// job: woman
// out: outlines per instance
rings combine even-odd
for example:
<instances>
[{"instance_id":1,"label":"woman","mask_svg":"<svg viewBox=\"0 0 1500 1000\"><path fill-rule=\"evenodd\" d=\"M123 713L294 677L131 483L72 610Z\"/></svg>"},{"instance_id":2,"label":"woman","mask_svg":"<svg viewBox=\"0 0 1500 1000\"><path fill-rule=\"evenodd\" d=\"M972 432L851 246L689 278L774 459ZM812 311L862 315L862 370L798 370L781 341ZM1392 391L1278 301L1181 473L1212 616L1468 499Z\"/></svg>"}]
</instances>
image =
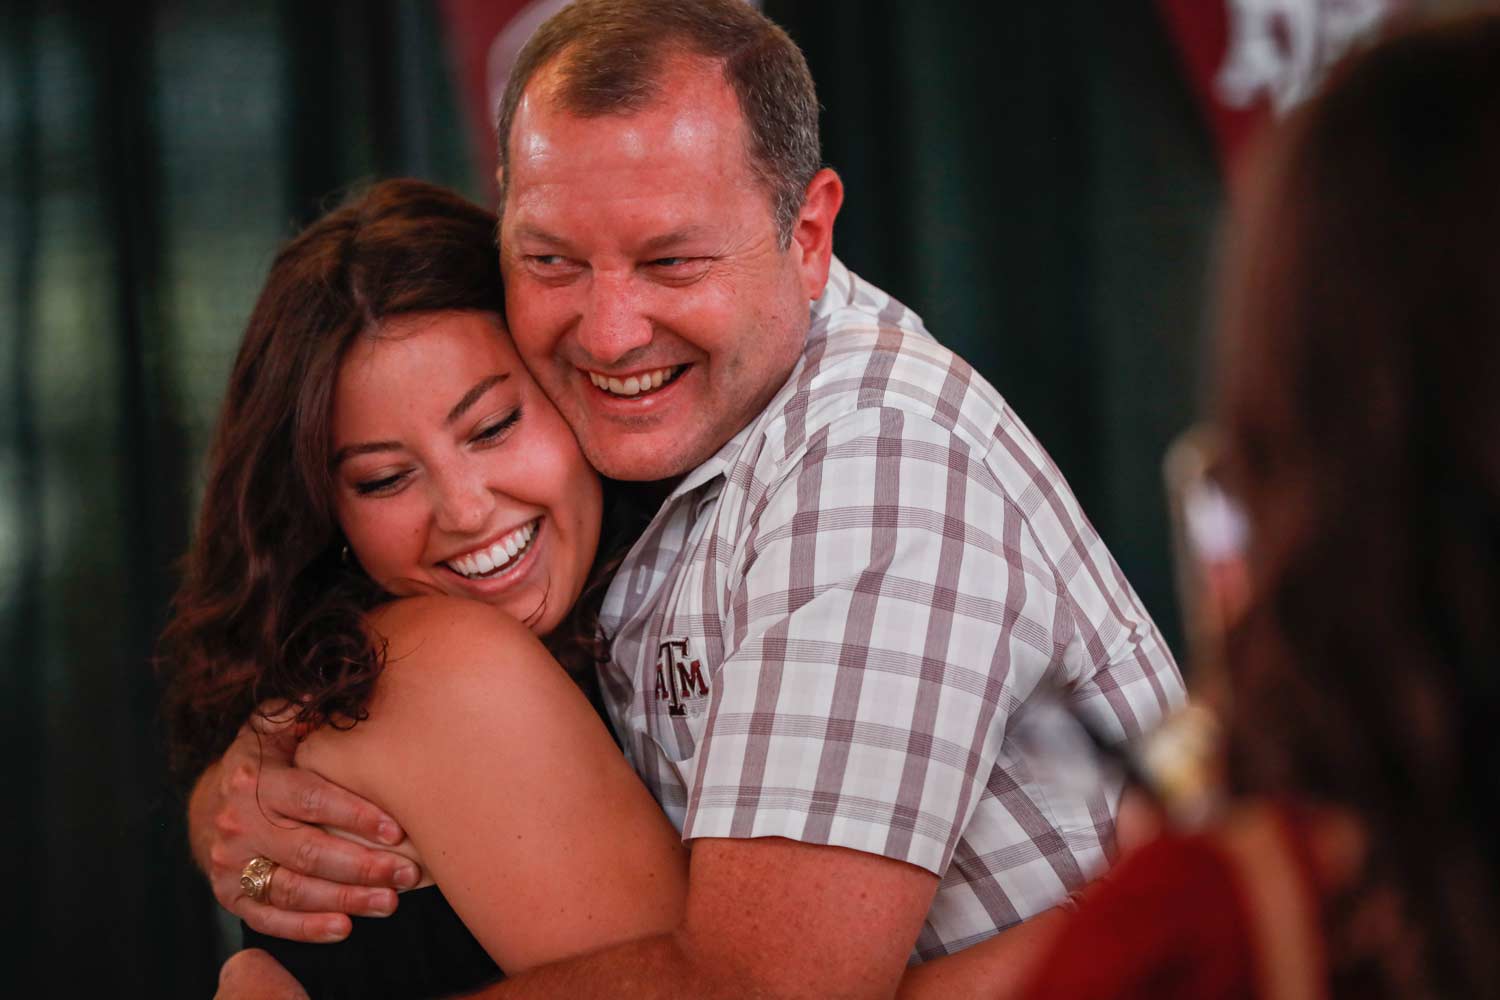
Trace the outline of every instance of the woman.
<instances>
[{"instance_id":1,"label":"woman","mask_svg":"<svg viewBox=\"0 0 1500 1000\"><path fill-rule=\"evenodd\" d=\"M587 700L552 658L590 667L592 624L584 589L601 574L596 560L603 502L600 484L566 425L520 364L504 328L493 216L432 185L386 182L311 226L279 254L250 320L224 403L195 542L164 646L171 674L167 704L178 762L187 774L200 772L259 703L285 701L308 731L296 758L397 815L409 838L402 847L428 877L388 921L367 921L344 945L313 947L259 938L317 995L433 995L477 986L504 969L514 971L677 925L685 892L685 855L678 837L631 770Z\"/></svg>"},{"instance_id":2,"label":"woman","mask_svg":"<svg viewBox=\"0 0 1500 1000\"><path fill-rule=\"evenodd\" d=\"M1035 997L1500 996L1500 843L1485 818L1500 789L1492 740L1500 725L1500 195L1500 20L1491 14L1398 35L1351 60L1275 137L1250 196L1247 235L1234 256L1225 300L1219 422L1225 438L1221 477L1249 518L1249 594L1226 638L1226 765L1239 806L1207 834L1169 836L1129 858L1093 893L1059 939L1030 992Z\"/></svg>"}]
</instances>

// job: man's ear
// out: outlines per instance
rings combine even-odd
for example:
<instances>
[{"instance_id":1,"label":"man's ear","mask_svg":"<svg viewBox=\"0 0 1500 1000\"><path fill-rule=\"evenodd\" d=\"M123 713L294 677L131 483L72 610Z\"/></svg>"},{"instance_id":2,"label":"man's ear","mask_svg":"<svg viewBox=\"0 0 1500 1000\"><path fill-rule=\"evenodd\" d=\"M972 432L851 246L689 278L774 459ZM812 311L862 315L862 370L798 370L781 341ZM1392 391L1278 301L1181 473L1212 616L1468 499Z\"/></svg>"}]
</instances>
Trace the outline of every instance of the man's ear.
<instances>
[{"instance_id":1,"label":"man's ear","mask_svg":"<svg viewBox=\"0 0 1500 1000\"><path fill-rule=\"evenodd\" d=\"M800 269L805 290L810 301L820 297L826 284L832 253L832 240L835 220L843 202L844 190L841 180L831 168L822 168L808 185L799 216L794 225L790 249L800 252Z\"/></svg>"}]
</instances>

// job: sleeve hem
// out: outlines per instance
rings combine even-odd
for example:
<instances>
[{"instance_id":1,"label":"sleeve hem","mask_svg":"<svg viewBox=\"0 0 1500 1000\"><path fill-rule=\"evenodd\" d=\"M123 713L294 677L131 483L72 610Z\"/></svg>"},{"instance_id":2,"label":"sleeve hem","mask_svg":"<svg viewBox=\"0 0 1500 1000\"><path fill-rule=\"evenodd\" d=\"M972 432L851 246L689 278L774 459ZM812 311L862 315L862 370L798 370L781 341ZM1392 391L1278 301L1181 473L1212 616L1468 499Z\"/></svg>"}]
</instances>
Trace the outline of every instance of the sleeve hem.
<instances>
[{"instance_id":1,"label":"sleeve hem","mask_svg":"<svg viewBox=\"0 0 1500 1000\"><path fill-rule=\"evenodd\" d=\"M686 819L682 833L684 841L701 838L750 839L765 837L778 837L811 845L840 847L911 864L941 877L947 869L951 854L944 842L914 831L902 836L888 824L844 815L817 817L798 809L782 807L759 808L747 824L736 821L736 809L726 808L700 808Z\"/></svg>"}]
</instances>

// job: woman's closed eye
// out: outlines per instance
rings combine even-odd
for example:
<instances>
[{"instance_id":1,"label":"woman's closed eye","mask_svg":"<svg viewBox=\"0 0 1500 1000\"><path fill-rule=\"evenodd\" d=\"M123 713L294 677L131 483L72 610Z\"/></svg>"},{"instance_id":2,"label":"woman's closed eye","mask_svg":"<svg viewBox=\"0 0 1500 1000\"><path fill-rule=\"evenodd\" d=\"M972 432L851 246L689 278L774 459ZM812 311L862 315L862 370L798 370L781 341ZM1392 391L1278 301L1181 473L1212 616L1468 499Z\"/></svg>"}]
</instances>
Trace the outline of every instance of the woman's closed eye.
<instances>
[{"instance_id":1,"label":"woman's closed eye","mask_svg":"<svg viewBox=\"0 0 1500 1000\"><path fill-rule=\"evenodd\" d=\"M354 482L352 489L360 497L381 497L394 495L400 491L414 473L410 468L395 471L383 472ZM491 447L502 442L521 419L522 409L518 407L494 419L481 423L468 439L471 445L482 448Z\"/></svg>"},{"instance_id":2,"label":"woman's closed eye","mask_svg":"<svg viewBox=\"0 0 1500 1000\"><path fill-rule=\"evenodd\" d=\"M361 496L383 496L390 495L397 491L410 474L407 470L388 475L359 481L354 484L354 491Z\"/></svg>"},{"instance_id":3,"label":"woman's closed eye","mask_svg":"<svg viewBox=\"0 0 1500 1000\"><path fill-rule=\"evenodd\" d=\"M472 442L479 445L487 445L496 443L506 437L508 433L519 421L522 415L522 408L518 407L509 413L493 421L482 424L471 437Z\"/></svg>"}]
</instances>

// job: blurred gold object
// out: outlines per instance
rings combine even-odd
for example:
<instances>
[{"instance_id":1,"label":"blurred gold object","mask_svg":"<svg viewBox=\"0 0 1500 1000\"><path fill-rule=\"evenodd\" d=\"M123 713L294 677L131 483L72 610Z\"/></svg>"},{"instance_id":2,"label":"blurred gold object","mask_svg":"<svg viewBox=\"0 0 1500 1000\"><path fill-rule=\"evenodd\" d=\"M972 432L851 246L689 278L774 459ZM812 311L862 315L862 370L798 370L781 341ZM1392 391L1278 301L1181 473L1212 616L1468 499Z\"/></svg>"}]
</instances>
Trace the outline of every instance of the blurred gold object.
<instances>
[{"instance_id":1,"label":"blurred gold object","mask_svg":"<svg viewBox=\"0 0 1500 1000\"><path fill-rule=\"evenodd\" d=\"M1200 423L1175 438L1162 466L1169 506L1177 594L1187 648L1184 665L1191 702L1168 718L1134 751L1135 763L1174 825L1189 829L1203 825L1220 811L1225 797L1220 713L1230 710L1224 663L1224 636L1245 608L1250 586L1245 554L1249 530L1243 511L1213 475L1220 451L1218 432L1213 426Z\"/></svg>"},{"instance_id":2,"label":"blurred gold object","mask_svg":"<svg viewBox=\"0 0 1500 1000\"><path fill-rule=\"evenodd\" d=\"M1222 646L1225 633L1244 608L1249 586L1245 557L1249 528L1240 506L1224 489L1214 474L1220 451L1217 431L1212 426L1200 423L1175 438L1164 459L1163 470L1171 527L1172 557L1180 616L1187 645L1189 680L1197 688L1216 685L1222 665Z\"/></svg>"},{"instance_id":3,"label":"blurred gold object","mask_svg":"<svg viewBox=\"0 0 1500 1000\"><path fill-rule=\"evenodd\" d=\"M1180 829L1194 829L1203 826L1218 814L1224 802L1224 786L1221 763L1221 727L1215 714L1203 704L1188 704L1174 713L1148 735L1136 750L1136 764L1142 777L1159 801L1172 825Z\"/></svg>"}]
</instances>

